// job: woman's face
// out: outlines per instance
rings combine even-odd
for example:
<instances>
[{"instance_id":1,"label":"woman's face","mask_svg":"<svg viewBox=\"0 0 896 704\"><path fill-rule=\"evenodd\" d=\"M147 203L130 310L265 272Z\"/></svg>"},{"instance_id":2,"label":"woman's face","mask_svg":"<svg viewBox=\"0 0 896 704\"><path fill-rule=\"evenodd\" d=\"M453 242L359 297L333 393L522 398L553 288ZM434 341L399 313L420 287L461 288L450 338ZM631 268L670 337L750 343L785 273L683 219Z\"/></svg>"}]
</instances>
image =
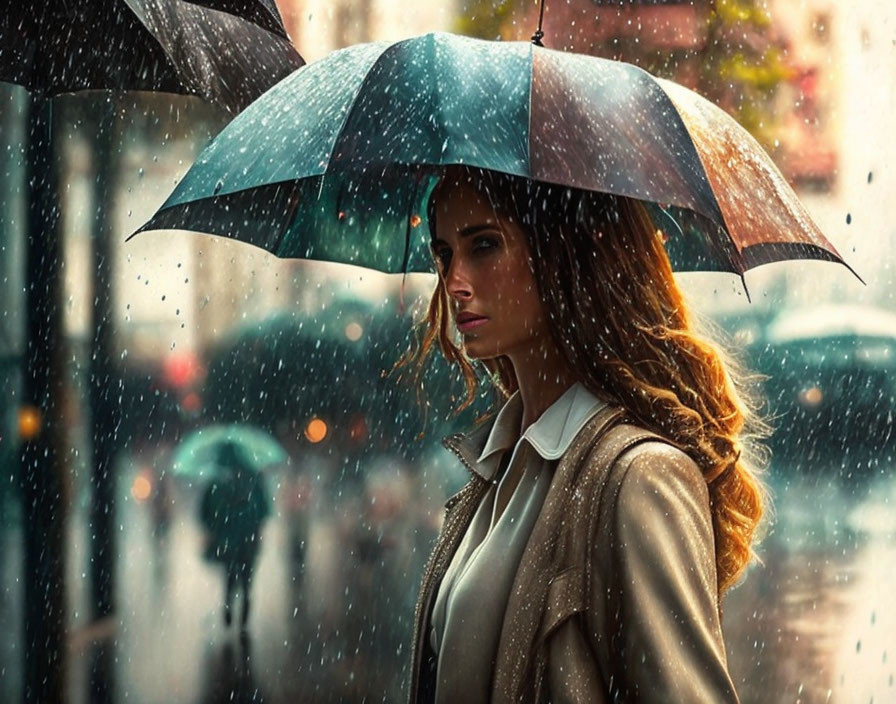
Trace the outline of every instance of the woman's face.
<instances>
[{"instance_id":1,"label":"woman's face","mask_svg":"<svg viewBox=\"0 0 896 704\"><path fill-rule=\"evenodd\" d=\"M451 301L453 322L461 333L465 353L471 358L488 359L503 355L513 358L530 350L549 334L543 306L538 293L525 234L517 224L494 212L486 196L478 193L469 183L449 183L439 186L435 194L435 235L431 244L439 273ZM480 318L471 322L463 321L470 313Z\"/></svg>"}]
</instances>

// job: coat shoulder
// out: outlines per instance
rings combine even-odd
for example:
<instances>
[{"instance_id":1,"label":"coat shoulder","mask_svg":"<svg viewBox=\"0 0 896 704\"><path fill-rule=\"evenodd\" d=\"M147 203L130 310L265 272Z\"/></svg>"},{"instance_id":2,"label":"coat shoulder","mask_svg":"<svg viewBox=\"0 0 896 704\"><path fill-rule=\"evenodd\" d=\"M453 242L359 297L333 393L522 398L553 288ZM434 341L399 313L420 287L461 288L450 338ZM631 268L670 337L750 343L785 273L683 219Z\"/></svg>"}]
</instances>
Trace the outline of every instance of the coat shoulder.
<instances>
[{"instance_id":1,"label":"coat shoulder","mask_svg":"<svg viewBox=\"0 0 896 704\"><path fill-rule=\"evenodd\" d=\"M658 507L686 500L708 507L709 497L708 488L699 465L685 452L672 442L638 425L627 423L616 427L594 446L586 459L585 475L600 480L600 493L605 499L612 495L611 508L625 512L627 508L652 504Z\"/></svg>"},{"instance_id":2,"label":"coat shoulder","mask_svg":"<svg viewBox=\"0 0 896 704\"><path fill-rule=\"evenodd\" d=\"M687 454L677 447L661 441L647 441L624 453L617 461L616 500L611 508L616 517L613 523L643 525L645 516L651 514L665 515L671 524L685 523L692 528L700 526L700 532L704 532L703 527L711 525L711 517L709 489L699 465Z\"/></svg>"},{"instance_id":3,"label":"coat shoulder","mask_svg":"<svg viewBox=\"0 0 896 704\"><path fill-rule=\"evenodd\" d=\"M582 459L589 469L612 462L614 466L614 472L619 474L619 466L623 468L623 474L638 474L648 470L652 467L702 478L702 473L694 460L671 440L626 419L603 432L599 427L592 428L590 434L587 427L583 429L583 439L591 444L590 449Z\"/></svg>"},{"instance_id":4,"label":"coat shoulder","mask_svg":"<svg viewBox=\"0 0 896 704\"><path fill-rule=\"evenodd\" d=\"M685 452L672 444L661 439L644 441L625 452L617 460L617 464L624 466L623 483L653 483L670 480L697 487L705 487L706 483L699 465Z\"/></svg>"}]
</instances>

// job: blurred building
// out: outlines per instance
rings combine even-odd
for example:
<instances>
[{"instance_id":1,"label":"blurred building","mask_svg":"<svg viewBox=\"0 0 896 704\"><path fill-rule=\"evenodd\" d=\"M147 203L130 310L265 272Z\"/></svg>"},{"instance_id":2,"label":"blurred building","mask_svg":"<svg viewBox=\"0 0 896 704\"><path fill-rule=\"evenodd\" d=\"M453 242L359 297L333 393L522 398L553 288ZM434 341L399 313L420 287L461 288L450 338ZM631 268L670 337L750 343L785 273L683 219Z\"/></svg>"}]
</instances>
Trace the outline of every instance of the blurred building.
<instances>
[{"instance_id":1,"label":"blurred building","mask_svg":"<svg viewBox=\"0 0 896 704\"><path fill-rule=\"evenodd\" d=\"M868 285L864 287L849 274L819 263L785 269L788 302L809 303L820 300L872 303L894 309L892 248L896 234L891 193L896 192L896 175L892 166L896 158L896 145L890 137L896 112L896 78L892 70L896 63L896 4L885 0L858 0L849 4L831 0L771 0L768 6L788 47L788 60L799 70L781 101L792 107L782 135L786 155L785 159L799 192L819 226ZM826 284L819 291L818 280Z\"/></svg>"},{"instance_id":2,"label":"blurred building","mask_svg":"<svg viewBox=\"0 0 896 704\"><path fill-rule=\"evenodd\" d=\"M782 169L796 187L805 192L828 193L836 188L839 155L835 145L836 91L839 78L828 66L833 41L831 2L806 2L798 3L777 1L772 8L778 31L784 39L786 57L792 71L790 80L785 83L778 95L778 111L782 118L779 134L781 145L779 160Z\"/></svg>"},{"instance_id":3,"label":"blurred building","mask_svg":"<svg viewBox=\"0 0 896 704\"><path fill-rule=\"evenodd\" d=\"M461 1L404 3L397 0L276 0L289 35L300 53L306 60L313 61L332 51L355 43L385 40L396 40L433 31L450 31Z\"/></svg>"},{"instance_id":4,"label":"blurred building","mask_svg":"<svg viewBox=\"0 0 896 704\"><path fill-rule=\"evenodd\" d=\"M543 24L545 47L621 60L665 73L670 78L690 87L697 87L701 55L707 44L707 15L711 0L702 0L683 2L650 0L625 2L601 0L571 0L565 3L548 3ZM505 29L514 39L527 39L533 34L538 22L539 5L528 3L521 20L512 20Z\"/></svg>"}]
</instances>

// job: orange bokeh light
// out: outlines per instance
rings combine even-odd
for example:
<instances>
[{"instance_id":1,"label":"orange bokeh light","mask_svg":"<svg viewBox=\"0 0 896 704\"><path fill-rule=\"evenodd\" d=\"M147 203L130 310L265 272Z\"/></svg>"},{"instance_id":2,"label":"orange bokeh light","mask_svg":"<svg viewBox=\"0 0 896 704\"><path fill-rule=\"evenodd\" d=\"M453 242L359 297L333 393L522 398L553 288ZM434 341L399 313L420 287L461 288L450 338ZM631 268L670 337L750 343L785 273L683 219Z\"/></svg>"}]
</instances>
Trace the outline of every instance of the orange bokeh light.
<instances>
[{"instance_id":1,"label":"orange bokeh light","mask_svg":"<svg viewBox=\"0 0 896 704\"><path fill-rule=\"evenodd\" d=\"M346 325L344 332L347 339L354 342L358 341L363 336L363 329L361 325L356 322L351 322Z\"/></svg>"},{"instance_id":2,"label":"orange bokeh light","mask_svg":"<svg viewBox=\"0 0 896 704\"><path fill-rule=\"evenodd\" d=\"M41 430L42 424L42 415L39 409L33 406L24 406L19 410L18 425L19 436L26 441L32 440L38 436Z\"/></svg>"},{"instance_id":3,"label":"orange bokeh light","mask_svg":"<svg viewBox=\"0 0 896 704\"><path fill-rule=\"evenodd\" d=\"M139 502L146 501L150 496L152 492L152 484L146 476L140 474L135 479L131 488L131 495Z\"/></svg>"},{"instance_id":4,"label":"orange bokeh light","mask_svg":"<svg viewBox=\"0 0 896 704\"><path fill-rule=\"evenodd\" d=\"M822 402L824 395L820 388L814 386L802 391L799 395L799 399L803 405L810 406L817 406Z\"/></svg>"},{"instance_id":5,"label":"orange bokeh light","mask_svg":"<svg viewBox=\"0 0 896 704\"><path fill-rule=\"evenodd\" d=\"M326 422L319 418L313 418L306 426L304 433L305 437L312 443L319 443L327 436L328 428Z\"/></svg>"}]
</instances>

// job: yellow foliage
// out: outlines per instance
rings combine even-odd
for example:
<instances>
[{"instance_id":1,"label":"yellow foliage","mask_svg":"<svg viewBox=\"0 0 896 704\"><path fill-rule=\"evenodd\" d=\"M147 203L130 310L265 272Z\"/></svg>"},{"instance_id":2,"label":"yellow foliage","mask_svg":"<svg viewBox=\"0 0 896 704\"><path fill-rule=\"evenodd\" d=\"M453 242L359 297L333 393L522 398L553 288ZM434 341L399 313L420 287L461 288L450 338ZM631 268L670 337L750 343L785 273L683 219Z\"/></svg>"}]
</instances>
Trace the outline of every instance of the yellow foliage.
<instances>
[{"instance_id":1,"label":"yellow foliage","mask_svg":"<svg viewBox=\"0 0 896 704\"><path fill-rule=\"evenodd\" d=\"M764 6L760 7L754 0L717 0L711 12L719 20L725 24L747 23L760 28L765 28L771 25L771 16Z\"/></svg>"}]
</instances>

